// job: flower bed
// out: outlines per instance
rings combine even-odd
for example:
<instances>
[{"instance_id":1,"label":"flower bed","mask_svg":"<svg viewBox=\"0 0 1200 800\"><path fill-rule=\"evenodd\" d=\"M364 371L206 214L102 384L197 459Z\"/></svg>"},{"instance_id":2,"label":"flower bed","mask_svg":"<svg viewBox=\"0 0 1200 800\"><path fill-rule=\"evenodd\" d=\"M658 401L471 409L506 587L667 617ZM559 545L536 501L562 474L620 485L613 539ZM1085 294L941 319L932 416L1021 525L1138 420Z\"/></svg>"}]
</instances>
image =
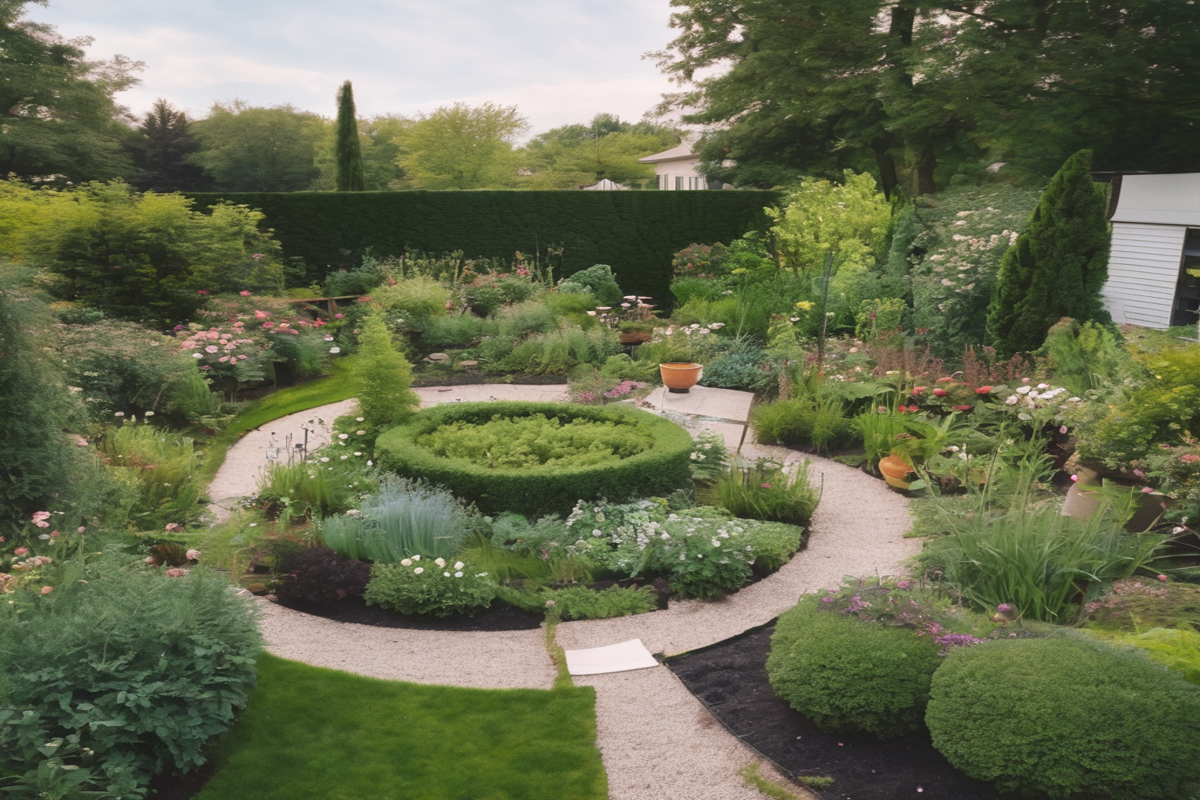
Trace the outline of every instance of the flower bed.
<instances>
[{"instance_id":1,"label":"flower bed","mask_svg":"<svg viewBox=\"0 0 1200 800\"><path fill-rule=\"evenodd\" d=\"M444 405L415 414L411 421L385 432L377 441L377 457L382 466L404 476L424 479L445 486L486 513L511 511L531 516L569 512L580 498L618 500L656 494L664 495L689 484L692 441L685 429L652 414L621 406L593 407L568 404L505 402ZM438 431L464 431L464 426L481 426L497 420L527 421L540 416L560 429L581 420L605 424L622 433L620 439L644 443L640 451L600 463L582 463L552 458L533 465L526 461L515 465L439 455L426 444L426 437Z\"/></svg>"}]
</instances>

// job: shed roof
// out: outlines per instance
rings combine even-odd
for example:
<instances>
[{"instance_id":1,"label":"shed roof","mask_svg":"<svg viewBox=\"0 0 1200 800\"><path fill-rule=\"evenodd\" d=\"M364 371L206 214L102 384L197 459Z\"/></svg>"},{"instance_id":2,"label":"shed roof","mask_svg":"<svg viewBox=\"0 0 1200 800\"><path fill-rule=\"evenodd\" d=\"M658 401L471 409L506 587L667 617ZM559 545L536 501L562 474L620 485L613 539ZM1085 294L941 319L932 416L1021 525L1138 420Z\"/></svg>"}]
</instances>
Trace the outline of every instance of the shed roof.
<instances>
[{"instance_id":1,"label":"shed roof","mask_svg":"<svg viewBox=\"0 0 1200 800\"><path fill-rule=\"evenodd\" d=\"M1200 173L1176 173L1172 174L1126 174L1121 176L1116 206L1111 216L1113 222L1174 225L1200 228Z\"/></svg>"}]
</instances>

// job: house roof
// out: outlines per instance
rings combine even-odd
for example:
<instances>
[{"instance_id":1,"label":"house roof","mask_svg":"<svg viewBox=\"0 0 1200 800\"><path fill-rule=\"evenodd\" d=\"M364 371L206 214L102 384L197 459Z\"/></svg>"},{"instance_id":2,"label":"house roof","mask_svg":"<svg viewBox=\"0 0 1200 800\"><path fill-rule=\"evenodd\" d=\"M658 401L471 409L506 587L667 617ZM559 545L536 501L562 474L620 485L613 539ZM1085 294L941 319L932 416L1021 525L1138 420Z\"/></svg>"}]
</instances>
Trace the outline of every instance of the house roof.
<instances>
[{"instance_id":1,"label":"house roof","mask_svg":"<svg viewBox=\"0 0 1200 800\"><path fill-rule=\"evenodd\" d=\"M1109 218L1114 222L1175 225L1194 227L1200 227L1200 173L1177 173L1173 174L1125 174L1121 175L1115 207Z\"/></svg>"},{"instance_id":2,"label":"house roof","mask_svg":"<svg viewBox=\"0 0 1200 800\"><path fill-rule=\"evenodd\" d=\"M687 134L679 145L662 152L638 159L639 163L645 163L649 164L699 158L693 150L697 137L693 134Z\"/></svg>"}]
</instances>

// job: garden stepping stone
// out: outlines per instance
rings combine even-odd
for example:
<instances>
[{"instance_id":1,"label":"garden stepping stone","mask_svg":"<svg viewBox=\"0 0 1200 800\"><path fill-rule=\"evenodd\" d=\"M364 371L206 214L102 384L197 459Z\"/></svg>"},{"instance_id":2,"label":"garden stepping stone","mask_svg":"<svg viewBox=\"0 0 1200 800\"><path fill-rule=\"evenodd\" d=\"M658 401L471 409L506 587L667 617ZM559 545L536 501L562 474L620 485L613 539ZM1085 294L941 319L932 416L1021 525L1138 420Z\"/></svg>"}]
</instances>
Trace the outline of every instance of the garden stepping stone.
<instances>
[{"instance_id":1,"label":"garden stepping stone","mask_svg":"<svg viewBox=\"0 0 1200 800\"><path fill-rule=\"evenodd\" d=\"M652 656L639 639L633 639L622 643L595 648L564 651L569 672L572 676L602 674L635 670L659 666L659 662Z\"/></svg>"}]
</instances>

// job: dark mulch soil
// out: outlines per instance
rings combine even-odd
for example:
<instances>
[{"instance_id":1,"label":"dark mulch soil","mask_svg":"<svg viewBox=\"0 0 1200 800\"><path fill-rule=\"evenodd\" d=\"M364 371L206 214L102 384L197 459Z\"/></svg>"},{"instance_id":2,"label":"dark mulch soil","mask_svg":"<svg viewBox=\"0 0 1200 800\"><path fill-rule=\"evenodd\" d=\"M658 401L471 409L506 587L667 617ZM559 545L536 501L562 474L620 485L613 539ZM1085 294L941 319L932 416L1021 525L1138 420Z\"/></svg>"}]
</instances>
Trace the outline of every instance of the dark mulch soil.
<instances>
[{"instance_id":1,"label":"dark mulch soil","mask_svg":"<svg viewBox=\"0 0 1200 800\"><path fill-rule=\"evenodd\" d=\"M477 611L473 617L459 614L444 618L422 615L402 615L374 606L368 606L361 597L349 597L332 606L313 606L285 603L279 603L295 610L339 622L346 622L383 627L446 631L466 631L479 632L537 629L545 619L545 614L526 611L497 600L490 607ZM670 590L666 582L660 579L651 584L658 594L658 610L668 608ZM629 586L636 585L636 581L610 581L589 584L590 588L599 591L615 585Z\"/></svg>"},{"instance_id":2,"label":"dark mulch soil","mask_svg":"<svg viewBox=\"0 0 1200 800\"><path fill-rule=\"evenodd\" d=\"M360 597L343 599L337 606L319 607L289 605L293 609L332 620L381 627L450 631L504 631L537 629L545 619L544 614L525 611L502 602L494 602L491 607L478 611L473 617L459 614L444 618L421 615L401 615L373 606L368 606Z\"/></svg>"},{"instance_id":3,"label":"dark mulch soil","mask_svg":"<svg viewBox=\"0 0 1200 800\"><path fill-rule=\"evenodd\" d=\"M906 797L923 800L991 800L1002 797L991 785L971 779L956 770L933 748L926 731L884 741L867 734L832 734L820 729L772 692L765 669L773 628L771 624L703 649L671 658L666 664L696 697L738 738L777 764L785 774L793 776L826 776L835 781L828 789L810 790L827 800L898 800Z\"/></svg>"}]
</instances>

